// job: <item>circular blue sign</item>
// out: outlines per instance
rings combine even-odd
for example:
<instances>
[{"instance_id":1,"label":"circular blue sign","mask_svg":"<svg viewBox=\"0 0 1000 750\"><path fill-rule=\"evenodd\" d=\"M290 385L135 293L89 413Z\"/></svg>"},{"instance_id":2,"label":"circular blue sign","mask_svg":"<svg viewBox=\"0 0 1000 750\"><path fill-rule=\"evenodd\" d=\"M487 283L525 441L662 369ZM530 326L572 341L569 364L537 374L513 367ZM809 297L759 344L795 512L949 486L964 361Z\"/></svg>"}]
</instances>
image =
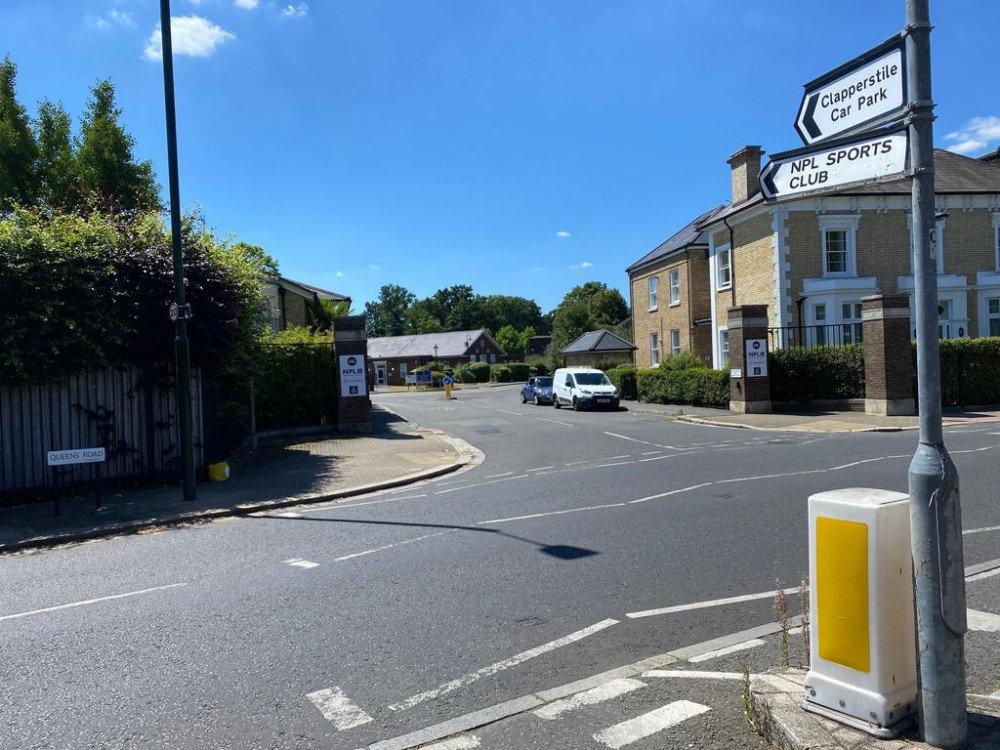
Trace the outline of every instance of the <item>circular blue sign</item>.
<instances>
[{"instance_id":1,"label":"circular blue sign","mask_svg":"<svg viewBox=\"0 0 1000 750\"><path fill-rule=\"evenodd\" d=\"M454 381L452 377L448 376L445 376L442 381L444 385L449 385L453 384Z\"/></svg>"}]
</instances>

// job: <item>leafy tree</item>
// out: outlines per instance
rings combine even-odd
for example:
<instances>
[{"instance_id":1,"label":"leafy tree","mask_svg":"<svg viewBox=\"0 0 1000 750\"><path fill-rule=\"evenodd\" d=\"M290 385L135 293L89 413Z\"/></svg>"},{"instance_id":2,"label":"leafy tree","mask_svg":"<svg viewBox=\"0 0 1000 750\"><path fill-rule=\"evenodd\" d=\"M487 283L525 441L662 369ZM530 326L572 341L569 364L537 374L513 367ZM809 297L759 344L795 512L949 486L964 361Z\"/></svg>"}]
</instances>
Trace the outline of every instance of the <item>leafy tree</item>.
<instances>
[{"instance_id":1,"label":"leafy tree","mask_svg":"<svg viewBox=\"0 0 1000 750\"><path fill-rule=\"evenodd\" d=\"M108 80L100 80L91 90L91 97L81 123L81 132L77 149L77 161L82 189L110 206L129 210L138 208L161 209L160 197L151 161L136 162L133 151L135 144L134 138L126 132L120 122L121 110L116 106L114 85Z\"/></svg>"},{"instance_id":2,"label":"leafy tree","mask_svg":"<svg viewBox=\"0 0 1000 750\"><path fill-rule=\"evenodd\" d=\"M585 332L599 328L612 328L629 315L628 306L621 294L615 289L609 289L604 283L591 281L576 287L568 292L558 307L553 311L552 352L557 353Z\"/></svg>"},{"instance_id":3,"label":"leafy tree","mask_svg":"<svg viewBox=\"0 0 1000 750\"><path fill-rule=\"evenodd\" d=\"M589 311L595 328L612 328L628 317L629 313L628 305L621 294L617 289L602 289L591 296L588 302Z\"/></svg>"},{"instance_id":4,"label":"leafy tree","mask_svg":"<svg viewBox=\"0 0 1000 750\"><path fill-rule=\"evenodd\" d=\"M39 202L53 208L72 204L71 191L75 189L76 173L76 166L72 140L70 115L58 104L43 100L40 106L35 126L35 136L38 148L38 159L37 170L39 185Z\"/></svg>"},{"instance_id":5,"label":"leafy tree","mask_svg":"<svg viewBox=\"0 0 1000 750\"><path fill-rule=\"evenodd\" d=\"M353 314L349 302L345 300L336 302L332 300L317 298L312 306L307 309L311 329L319 333L332 332L334 318Z\"/></svg>"},{"instance_id":6,"label":"leafy tree","mask_svg":"<svg viewBox=\"0 0 1000 750\"><path fill-rule=\"evenodd\" d=\"M16 97L16 79L17 67L7 56L0 65L0 208L5 208L13 203L28 204L34 202L37 184L35 166L38 155L38 148L31 130L27 113Z\"/></svg>"},{"instance_id":7,"label":"leafy tree","mask_svg":"<svg viewBox=\"0 0 1000 750\"><path fill-rule=\"evenodd\" d=\"M433 297L416 301L406 310L404 326L407 333L423 334L443 331L442 317L444 317L442 307L439 301Z\"/></svg>"},{"instance_id":8,"label":"leafy tree","mask_svg":"<svg viewBox=\"0 0 1000 750\"><path fill-rule=\"evenodd\" d=\"M517 357L521 357L521 341L517 331L512 325L508 324L500 328L494 337L496 341L510 356Z\"/></svg>"},{"instance_id":9,"label":"leafy tree","mask_svg":"<svg viewBox=\"0 0 1000 750\"><path fill-rule=\"evenodd\" d=\"M491 295L481 298L480 315L477 327L481 327L496 331L508 324L521 331L528 326L537 326L541 319L541 312L537 303L524 297L503 295Z\"/></svg>"},{"instance_id":10,"label":"leafy tree","mask_svg":"<svg viewBox=\"0 0 1000 750\"><path fill-rule=\"evenodd\" d=\"M402 286L391 284L381 286L378 300L366 303L364 313L366 320L366 329L370 337L379 337L401 335L406 332L406 311L415 301L415 296Z\"/></svg>"}]
</instances>

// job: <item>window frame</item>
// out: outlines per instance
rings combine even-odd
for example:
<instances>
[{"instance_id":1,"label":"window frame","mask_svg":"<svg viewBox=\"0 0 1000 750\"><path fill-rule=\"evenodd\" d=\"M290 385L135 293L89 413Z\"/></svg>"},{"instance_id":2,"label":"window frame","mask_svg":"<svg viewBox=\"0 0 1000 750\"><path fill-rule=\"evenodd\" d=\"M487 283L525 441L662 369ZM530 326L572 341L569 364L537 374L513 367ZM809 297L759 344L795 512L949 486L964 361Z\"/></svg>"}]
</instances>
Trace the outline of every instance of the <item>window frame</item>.
<instances>
[{"instance_id":1,"label":"window frame","mask_svg":"<svg viewBox=\"0 0 1000 750\"><path fill-rule=\"evenodd\" d=\"M860 214L834 214L819 216L821 250L822 258L822 278L836 278L857 276L857 262L856 239L857 229L861 218ZM828 248L828 235L833 232L843 232L845 239L845 271L829 271Z\"/></svg>"},{"instance_id":2,"label":"window frame","mask_svg":"<svg viewBox=\"0 0 1000 750\"><path fill-rule=\"evenodd\" d=\"M732 249L730 245L727 244L717 247L715 258L716 272L716 291L731 290L733 281L732 276ZM723 282L723 269L726 273L727 279ZM724 256L726 259L726 263L721 262Z\"/></svg>"},{"instance_id":3,"label":"window frame","mask_svg":"<svg viewBox=\"0 0 1000 750\"><path fill-rule=\"evenodd\" d=\"M1000 296L996 297L987 297L985 301L985 319L986 323L985 328L987 336L1000 336ZM997 312L990 312L990 302L997 302ZM994 321L996 321L998 330L996 334L992 333L991 329Z\"/></svg>"},{"instance_id":4,"label":"window frame","mask_svg":"<svg viewBox=\"0 0 1000 750\"><path fill-rule=\"evenodd\" d=\"M679 268L674 268L669 270L668 275L669 299L670 306L676 306L680 305L681 299Z\"/></svg>"},{"instance_id":5,"label":"window frame","mask_svg":"<svg viewBox=\"0 0 1000 750\"><path fill-rule=\"evenodd\" d=\"M648 312L656 311L658 307L658 275L652 275L647 280Z\"/></svg>"},{"instance_id":6,"label":"window frame","mask_svg":"<svg viewBox=\"0 0 1000 750\"><path fill-rule=\"evenodd\" d=\"M722 368L728 367L731 363L730 352L730 344L728 328L719 328L718 335L720 361Z\"/></svg>"},{"instance_id":7,"label":"window frame","mask_svg":"<svg viewBox=\"0 0 1000 750\"><path fill-rule=\"evenodd\" d=\"M662 360L660 349L659 340L657 331L654 331L649 334L651 362L651 367L655 367L659 366Z\"/></svg>"},{"instance_id":8,"label":"window frame","mask_svg":"<svg viewBox=\"0 0 1000 750\"><path fill-rule=\"evenodd\" d=\"M859 344L864 342L862 304L860 301L849 300L847 301L841 301L841 312L840 321L842 336L843 344ZM852 315L844 315L845 307Z\"/></svg>"},{"instance_id":9,"label":"window frame","mask_svg":"<svg viewBox=\"0 0 1000 750\"><path fill-rule=\"evenodd\" d=\"M678 354L682 351L681 347L680 330L675 328L670 330L670 338L671 354L674 355Z\"/></svg>"}]
</instances>

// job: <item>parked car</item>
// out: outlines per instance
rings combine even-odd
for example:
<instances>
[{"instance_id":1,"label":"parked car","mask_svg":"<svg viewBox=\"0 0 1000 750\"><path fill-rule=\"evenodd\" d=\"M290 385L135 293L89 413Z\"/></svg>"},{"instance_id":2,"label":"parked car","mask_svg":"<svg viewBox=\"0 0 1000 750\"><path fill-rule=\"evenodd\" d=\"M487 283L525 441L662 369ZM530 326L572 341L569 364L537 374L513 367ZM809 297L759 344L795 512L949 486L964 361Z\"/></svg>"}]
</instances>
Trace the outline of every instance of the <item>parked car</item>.
<instances>
[{"instance_id":1,"label":"parked car","mask_svg":"<svg viewBox=\"0 0 1000 750\"><path fill-rule=\"evenodd\" d=\"M552 394L553 378L550 376L538 376L529 378L522 387L521 394L521 402L526 403L530 401L537 405L552 403Z\"/></svg>"},{"instance_id":2,"label":"parked car","mask_svg":"<svg viewBox=\"0 0 1000 750\"><path fill-rule=\"evenodd\" d=\"M574 410L603 407L618 410L620 402L620 397L615 387L602 370L584 367L571 367L556 369L553 386L553 404L557 409L564 405L572 406Z\"/></svg>"}]
</instances>

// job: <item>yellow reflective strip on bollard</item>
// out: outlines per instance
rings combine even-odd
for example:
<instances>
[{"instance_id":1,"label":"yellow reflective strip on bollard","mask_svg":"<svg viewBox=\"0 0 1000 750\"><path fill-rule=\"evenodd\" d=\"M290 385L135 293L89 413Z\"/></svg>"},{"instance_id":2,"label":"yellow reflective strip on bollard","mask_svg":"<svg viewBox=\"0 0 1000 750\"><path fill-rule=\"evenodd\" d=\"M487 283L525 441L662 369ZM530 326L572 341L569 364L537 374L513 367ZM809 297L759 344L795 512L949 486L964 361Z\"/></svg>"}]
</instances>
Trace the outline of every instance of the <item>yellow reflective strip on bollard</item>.
<instances>
[{"instance_id":1,"label":"yellow reflective strip on bollard","mask_svg":"<svg viewBox=\"0 0 1000 750\"><path fill-rule=\"evenodd\" d=\"M816 520L816 585L819 652L821 658L866 673L870 671L868 552L868 529L867 524L819 516Z\"/></svg>"}]
</instances>

